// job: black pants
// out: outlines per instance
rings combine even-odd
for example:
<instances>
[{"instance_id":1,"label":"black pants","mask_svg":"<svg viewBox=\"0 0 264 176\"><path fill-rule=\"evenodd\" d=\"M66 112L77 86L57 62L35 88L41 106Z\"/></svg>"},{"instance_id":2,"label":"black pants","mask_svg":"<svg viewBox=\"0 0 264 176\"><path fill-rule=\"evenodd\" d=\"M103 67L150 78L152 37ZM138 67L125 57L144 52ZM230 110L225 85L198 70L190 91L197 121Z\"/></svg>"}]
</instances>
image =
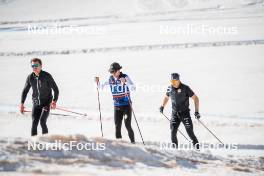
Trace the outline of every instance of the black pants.
<instances>
[{"instance_id":1,"label":"black pants","mask_svg":"<svg viewBox=\"0 0 264 176\"><path fill-rule=\"evenodd\" d=\"M189 110L181 112L173 112L170 124L171 132L171 139L172 143L176 145L176 147L178 146L177 133L177 131L181 122L184 124L186 131L192 141L194 146L198 149L199 149L199 146L198 141L195 135L193 130L193 126Z\"/></svg>"},{"instance_id":2,"label":"black pants","mask_svg":"<svg viewBox=\"0 0 264 176\"><path fill-rule=\"evenodd\" d=\"M128 136L129 136L131 142L133 143L135 142L133 128L132 130L131 123L132 111L130 106L123 106L119 107L115 107L114 110L114 116L116 136L117 140L118 138L122 138L121 131L122 121L124 116L124 120L126 128L128 132Z\"/></svg>"},{"instance_id":3,"label":"black pants","mask_svg":"<svg viewBox=\"0 0 264 176\"><path fill-rule=\"evenodd\" d=\"M42 134L46 134L48 133L48 129L46 123L47 119L49 115L50 110L50 106L49 105L47 106L42 106L34 105L32 111L32 121L31 136L33 136L37 135L37 128L40 120L40 124L42 128Z\"/></svg>"}]
</instances>

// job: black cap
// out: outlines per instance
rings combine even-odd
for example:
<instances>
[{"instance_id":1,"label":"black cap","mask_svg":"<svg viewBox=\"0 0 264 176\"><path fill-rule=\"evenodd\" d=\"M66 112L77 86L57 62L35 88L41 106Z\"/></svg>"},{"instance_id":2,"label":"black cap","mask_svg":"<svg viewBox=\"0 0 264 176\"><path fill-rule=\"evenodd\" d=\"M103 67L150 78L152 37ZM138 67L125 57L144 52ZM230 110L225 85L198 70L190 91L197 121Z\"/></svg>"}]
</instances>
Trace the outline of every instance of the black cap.
<instances>
[{"instance_id":1,"label":"black cap","mask_svg":"<svg viewBox=\"0 0 264 176\"><path fill-rule=\"evenodd\" d=\"M111 64L109 70L110 73L116 72L117 71L121 69L122 69L122 65L121 67L120 64L116 62L115 62Z\"/></svg>"},{"instance_id":2,"label":"black cap","mask_svg":"<svg viewBox=\"0 0 264 176\"><path fill-rule=\"evenodd\" d=\"M171 76L171 80L179 80L180 79L180 75L177 73L172 73Z\"/></svg>"}]
</instances>

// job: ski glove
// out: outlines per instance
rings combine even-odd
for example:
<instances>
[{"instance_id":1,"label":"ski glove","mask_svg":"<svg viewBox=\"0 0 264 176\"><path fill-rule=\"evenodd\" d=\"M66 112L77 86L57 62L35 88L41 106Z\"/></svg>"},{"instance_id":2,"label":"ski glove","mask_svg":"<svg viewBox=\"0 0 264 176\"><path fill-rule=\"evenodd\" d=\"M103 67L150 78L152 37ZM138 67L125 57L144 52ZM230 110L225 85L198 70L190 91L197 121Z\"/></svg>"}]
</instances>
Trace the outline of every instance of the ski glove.
<instances>
[{"instance_id":1,"label":"ski glove","mask_svg":"<svg viewBox=\"0 0 264 176\"><path fill-rule=\"evenodd\" d=\"M195 114L194 114L196 119L200 119L201 118L201 114L200 116L199 112L195 112Z\"/></svg>"},{"instance_id":2,"label":"ski glove","mask_svg":"<svg viewBox=\"0 0 264 176\"><path fill-rule=\"evenodd\" d=\"M159 112L163 114L164 108L162 105L159 109L161 111Z\"/></svg>"}]
</instances>

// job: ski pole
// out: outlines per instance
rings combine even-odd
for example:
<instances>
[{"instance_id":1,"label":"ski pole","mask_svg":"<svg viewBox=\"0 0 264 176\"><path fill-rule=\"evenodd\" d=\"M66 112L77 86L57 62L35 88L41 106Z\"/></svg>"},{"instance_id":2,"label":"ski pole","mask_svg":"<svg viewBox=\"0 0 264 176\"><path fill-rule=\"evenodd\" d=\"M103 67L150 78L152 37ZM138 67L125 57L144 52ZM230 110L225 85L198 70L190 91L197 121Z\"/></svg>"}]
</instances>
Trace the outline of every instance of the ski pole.
<instances>
[{"instance_id":1,"label":"ski pole","mask_svg":"<svg viewBox=\"0 0 264 176\"><path fill-rule=\"evenodd\" d=\"M127 92L127 89L126 91L125 89L125 94L129 101L130 106L134 117L136 123L140 134L143 145L145 145L145 144L141 131L138 123L137 120L134 110L132 106L132 103ZM124 88L126 89L126 87Z\"/></svg>"},{"instance_id":2,"label":"ski pole","mask_svg":"<svg viewBox=\"0 0 264 176\"><path fill-rule=\"evenodd\" d=\"M67 112L80 115L84 116L88 116L87 115L86 113L82 113L76 112L69 110L59 107L56 107L56 109Z\"/></svg>"},{"instance_id":3,"label":"ski pole","mask_svg":"<svg viewBox=\"0 0 264 176\"><path fill-rule=\"evenodd\" d=\"M64 116L72 116L67 114L54 113L50 113L51 115ZM27 110L23 111L27 113L29 113L33 111Z\"/></svg>"},{"instance_id":4,"label":"ski pole","mask_svg":"<svg viewBox=\"0 0 264 176\"><path fill-rule=\"evenodd\" d=\"M191 143L191 142L178 128L179 133L189 142ZM163 113L161 114L169 121L170 121L168 117Z\"/></svg>"},{"instance_id":5,"label":"ski pole","mask_svg":"<svg viewBox=\"0 0 264 176\"><path fill-rule=\"evenodd\" d=\"M102 139L103 137L103 129L102 122L101 109L100 97L99 90L98 86L99 82L97 82L97 92L98 106L100 118L101 131Z\"/></svg>"},{"instance_id":6,"label":"ski pole","mask_svg":"<svg viewBox=\"0 0 264 176\"><path fill-rule=\"evenodd\" d=\"M222 144L224 145L224 143L211 131L201 120L197 119L199 123L203 125L216 139Z\"/></svg>"}]
</instances>

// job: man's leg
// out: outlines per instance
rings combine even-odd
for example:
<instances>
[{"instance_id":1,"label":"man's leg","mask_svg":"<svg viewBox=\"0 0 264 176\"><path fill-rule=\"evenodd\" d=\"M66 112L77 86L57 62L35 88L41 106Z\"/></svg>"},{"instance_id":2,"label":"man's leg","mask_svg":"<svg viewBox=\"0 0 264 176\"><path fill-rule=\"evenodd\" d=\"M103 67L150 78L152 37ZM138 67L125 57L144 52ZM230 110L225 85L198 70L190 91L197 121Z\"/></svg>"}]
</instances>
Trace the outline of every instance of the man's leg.
<instances>
[{"instance_id":1,"label":"man's leg","mask_svg":"<svg viewBox=\"0 0 264 176\"><path fill-rule=\"evenodd\" d=\"M49 116L50 108L49 106L46 106L42 108L42 112L40 118L40 124L42 128L42 134L46 134L48 133L48 129L46 123L48 116Z\"/></svg>"},{"instance_id":2,"label":"man's leg","mask_svg":"<svg viewBox=\"0 0 264 176\"><path fill-rule=\"evenodd\" d=\"M173 146L174 144L177 149L178 147L177 132L178 129L181 121L177 115L173 113L172 116L170 123L171 135L171 139Z\"/></svg>"},{"instance_id":3,"label":"man's leg","mask_svg":"<svg viewBox=\"0 0 264 176\"><path fill-rule=\"evenodd\" d=\"M117 139L122 138L121 131L122 122L123 118L123 110L119 107L115 107L114 110L114 115L115 127L116 137Z\"/></svg>"},{"instance_id":4,"label":"man's leg","mask_svg":"<svg viewBox=\"0 0 264 176\"><path fill-rule=\"evenodd\" d=\"M33 136L37 135L37 129L41 114L42 109L38 106L34 106L33 104L32 113L32 125L31 132L31 136Z\"/></svg>"},{"instance_id":5,"label":"man's leg","mask_svg":"<svg viewBox=\"0 0 264 176\"><path fill-rule=\"evenodd\" d=\"M185 127L187 133L192 141L195 148L198 149L199 149L199 143L194 133L193 129L193 125L189 111L186 112L185 111L182 115L181 113L181 119Z\"/></svg>"},{"instance_id":6,"label":"man's leg","mask_svg":"<svg viewBox=\"0 0 264 176\"><path fill-rule=\"evenodd\" d=\"M124 117L125 125L128 132L128 133L131 143L135 143L134 134L131 124L132 110L130 106L129 106L125 108Z\"/></svg>"}]
</instances>

